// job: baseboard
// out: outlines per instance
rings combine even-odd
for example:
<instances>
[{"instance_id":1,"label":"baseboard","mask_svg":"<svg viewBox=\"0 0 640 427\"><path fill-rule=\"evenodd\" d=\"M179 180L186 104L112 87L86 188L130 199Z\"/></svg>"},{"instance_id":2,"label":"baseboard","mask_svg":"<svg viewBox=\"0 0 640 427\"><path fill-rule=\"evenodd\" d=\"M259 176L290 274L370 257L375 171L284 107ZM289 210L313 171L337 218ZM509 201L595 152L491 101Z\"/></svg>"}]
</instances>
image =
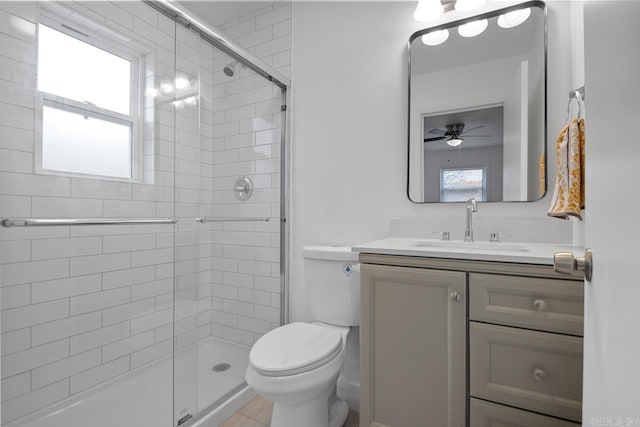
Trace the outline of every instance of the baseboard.
<instances>
[{"instance_id":1,"label":"baseboard","mask_svg":"<svg viewBox=\"0 0 640 427\"><path fill-rule=\"evenodd\" d=\"M354 411L359 412L360 395L360 386L361 385L338 381L337 386L337 395L346 401L350 409Z\"/></svg>"}]
</instances>

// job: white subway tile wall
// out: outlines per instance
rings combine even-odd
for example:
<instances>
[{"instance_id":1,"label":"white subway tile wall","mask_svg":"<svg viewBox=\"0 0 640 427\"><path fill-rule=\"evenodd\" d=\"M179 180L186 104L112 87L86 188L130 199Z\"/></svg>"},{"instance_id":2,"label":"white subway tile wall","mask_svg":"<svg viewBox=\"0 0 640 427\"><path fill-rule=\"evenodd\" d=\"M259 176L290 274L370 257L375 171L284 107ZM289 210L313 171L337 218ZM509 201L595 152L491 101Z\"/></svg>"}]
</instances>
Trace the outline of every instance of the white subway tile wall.
<instances>
[{"instance_id":1,"label":"white subway tile wall","mask_svg":"<svg viewBox=\"0 0 640 427\"><path fill-rule=\"evenodd\" d=\"M233 60L141 2L66 2L68 8L151 48L145 62L147 88L172 78L175 71L189 77L197 103L156 104L148 97L144 114L144 158L143 179L137 183L34 174L36 53L34 32L38 5L34 2L0 2L0 22L21 22L20 29L9 24L0 26L0 217L177 217L180 222L173 226L95 226L0 230L0 300L2 304L2 423L6 423L165 356L210 335L249 345L280 322L279 212L281 96L279 88L242 66L231 79L221 70ZM223 27L229 36L285 75L290 75L290 3L282 3ZM270 223L198 223L194 217L270 216ZM231 188L240 175L248 175L256 185L252 199L243 203L236 199Z\"/></svg>"}]
</instances>

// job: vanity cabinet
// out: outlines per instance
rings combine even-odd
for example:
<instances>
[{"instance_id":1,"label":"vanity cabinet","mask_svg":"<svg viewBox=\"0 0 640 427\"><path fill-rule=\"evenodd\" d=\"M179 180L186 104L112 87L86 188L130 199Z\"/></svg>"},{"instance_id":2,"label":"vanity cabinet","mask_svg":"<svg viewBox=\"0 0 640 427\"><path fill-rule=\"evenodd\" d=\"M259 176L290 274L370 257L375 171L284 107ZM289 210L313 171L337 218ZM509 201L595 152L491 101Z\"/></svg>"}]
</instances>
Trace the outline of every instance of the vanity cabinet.
<instances>
[{"instance_id":1,"label":"vanity cabinet","mask_svg":"<svg viewBox=\"0 0 640 427\"><path fill-rule=\"evenodd\" d=\"M465 425L466 367L466 310L465 306L466 274L459 272L415 268L361 264L361 382L360 425L370 427L461 427Z\"/></svg>"},{"instance_id":2,"label":"vanity cabinet","mask_svg":"<svg viewBox=\"0 0 640 427\"><path fill-rule=\"evenodd\" d=\"M554 272L551 266L497 262L429 258L361 253L361 427L577 427L581 420L583 305L583 279L581 275L563 276Z\"/></svg>"}]
</instances>

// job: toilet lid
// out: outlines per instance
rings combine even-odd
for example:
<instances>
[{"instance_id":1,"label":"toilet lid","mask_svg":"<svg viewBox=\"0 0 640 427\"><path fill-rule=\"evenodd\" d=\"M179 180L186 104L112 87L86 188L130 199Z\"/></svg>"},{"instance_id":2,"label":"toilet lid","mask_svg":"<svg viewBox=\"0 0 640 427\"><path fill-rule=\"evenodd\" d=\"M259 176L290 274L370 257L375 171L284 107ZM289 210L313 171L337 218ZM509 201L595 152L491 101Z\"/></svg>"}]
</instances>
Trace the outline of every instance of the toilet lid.
<instances>
[{"instance_id":1,"label":"toilet lid","mask_svg":"<svg viewBox=\"0 0 640 427\"><path fill-rule=\"evenodd\" d=\"M311 370L325 364L336 356L342 348L342 337L340 331L318 325L298 322L285 325L270 331L258 340L252 348L249 356L251 365L258 373L268 376L282 376L293 375Z\"/></svg>"}]
</instances>

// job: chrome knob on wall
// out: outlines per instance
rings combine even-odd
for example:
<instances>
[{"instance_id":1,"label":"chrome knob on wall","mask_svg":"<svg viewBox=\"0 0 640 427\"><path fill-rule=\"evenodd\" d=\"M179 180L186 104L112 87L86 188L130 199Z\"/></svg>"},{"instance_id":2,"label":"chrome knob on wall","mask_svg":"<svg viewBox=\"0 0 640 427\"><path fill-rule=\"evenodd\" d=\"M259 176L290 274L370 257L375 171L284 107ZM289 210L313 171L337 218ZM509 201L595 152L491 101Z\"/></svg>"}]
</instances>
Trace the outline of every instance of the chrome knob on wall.
<instances>
[{"instance_id":1,"label":"chrome knob on wall","mask_svg":"<svg viewBox=\"0 0 640 427\"><path fill-rule=\"evenodd\" d=\"M248 177L239 177L236 181L234 185L233 191L237 199L241 201L247 201L251 197L253 190L253 184L252 180Z\"/></svg>"}]
</instances>

